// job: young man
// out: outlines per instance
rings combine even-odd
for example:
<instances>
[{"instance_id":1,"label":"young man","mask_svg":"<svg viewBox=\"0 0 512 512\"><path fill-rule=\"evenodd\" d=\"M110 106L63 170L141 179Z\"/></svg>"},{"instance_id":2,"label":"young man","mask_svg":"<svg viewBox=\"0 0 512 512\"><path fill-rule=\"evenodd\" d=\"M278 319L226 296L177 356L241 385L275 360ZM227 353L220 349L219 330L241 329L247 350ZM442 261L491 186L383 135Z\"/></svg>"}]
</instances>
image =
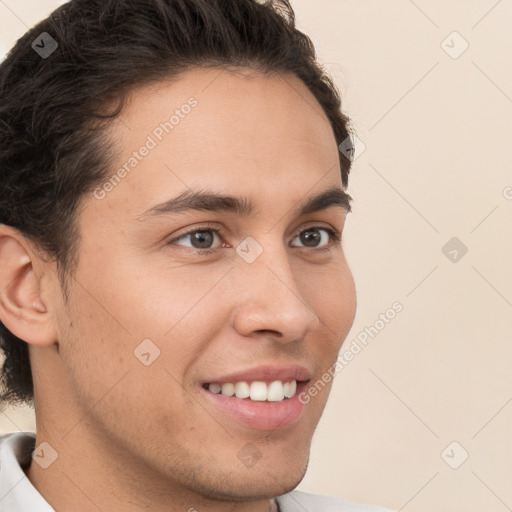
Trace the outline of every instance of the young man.
<instances>
[{"instance_id":1,"label":"young man","mask_svg":"<svg viewBox=\"0 0 512 512\"><path fill-rule=\"evenodd\" d=\"M306 470L312 436L326 404L337 354L351 327L356 310L355 287L341 247L341 235L350 204L347 188L350 162L337 148L350 137L336 88L317 63L311 41L295 28L292 8L283 0L267 3L244 0L72 0L22 37L0 67L0 316L2 330L4 402L34 404L38 435L22 432L3 436L0 446L0 508L3 512L38 511L237 511L377 511L383 509L295 491Z\"/></svg>"}]
</instances>

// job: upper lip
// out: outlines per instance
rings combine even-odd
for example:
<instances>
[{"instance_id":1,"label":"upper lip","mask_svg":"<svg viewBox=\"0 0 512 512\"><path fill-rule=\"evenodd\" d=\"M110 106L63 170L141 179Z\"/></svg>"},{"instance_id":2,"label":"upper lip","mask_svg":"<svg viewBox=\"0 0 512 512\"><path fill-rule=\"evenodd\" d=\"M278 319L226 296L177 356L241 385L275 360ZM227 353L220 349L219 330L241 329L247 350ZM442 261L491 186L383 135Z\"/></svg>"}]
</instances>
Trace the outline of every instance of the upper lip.
<instances>
[{"instance_id":1,"label":"upper lip","mask_svg":"<svg viewBox=\"0 0 512 512\"><path fill-rule=\"evenodd\" d=\"M294 364L295 365L284 365L280 366L272 365L262 365L248 369L239 371L213 378L204 382L206 383L233 383L245 381L253 382L254 381L272 381L279 380L285 382L293 380L304 381L311 379L312 372L303 366Z\"/></svg>"}]
</instances>

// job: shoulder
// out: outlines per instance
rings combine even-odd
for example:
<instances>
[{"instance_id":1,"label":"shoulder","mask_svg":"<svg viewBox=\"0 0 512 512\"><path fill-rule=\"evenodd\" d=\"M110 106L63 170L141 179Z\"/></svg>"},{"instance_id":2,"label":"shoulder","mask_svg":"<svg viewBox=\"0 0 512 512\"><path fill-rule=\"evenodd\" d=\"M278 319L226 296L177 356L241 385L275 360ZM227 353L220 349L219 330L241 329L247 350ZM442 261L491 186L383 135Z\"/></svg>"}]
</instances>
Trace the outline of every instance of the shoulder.
<instances>
[{"instance_id":1,"label":"shoulder","mask_svg":"<svg viewBox=\"0 0 512 512\"><path fill-rule=\"evenodd\" d=\"M281 512L364 512L394 512L389 509L357 503L333 497L309 493L295 490L277 498Z\"/></svg>"}]
</instances>

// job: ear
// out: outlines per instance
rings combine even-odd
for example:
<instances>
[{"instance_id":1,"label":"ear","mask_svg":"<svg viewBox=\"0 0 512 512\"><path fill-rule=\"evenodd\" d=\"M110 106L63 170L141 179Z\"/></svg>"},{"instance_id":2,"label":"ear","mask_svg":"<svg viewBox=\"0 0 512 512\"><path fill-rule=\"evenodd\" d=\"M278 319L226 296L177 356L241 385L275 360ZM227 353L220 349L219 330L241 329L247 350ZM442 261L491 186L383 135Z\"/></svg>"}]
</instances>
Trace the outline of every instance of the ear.
<instances>
[{"instance_id":1,"label":"ear","mask_svg":"<svg viewBox=\"0 0 512 512\"><path fill-rule=\"evenodd\" d=\"M54 323L54 316L48 309L41 295L42 274L41 261L33 251L25 238L18 230L4 224L0 224L0 319L7 329L19 338L33 345L47 346L57 342L57 334Z\"/></svg>"}]
</instances>

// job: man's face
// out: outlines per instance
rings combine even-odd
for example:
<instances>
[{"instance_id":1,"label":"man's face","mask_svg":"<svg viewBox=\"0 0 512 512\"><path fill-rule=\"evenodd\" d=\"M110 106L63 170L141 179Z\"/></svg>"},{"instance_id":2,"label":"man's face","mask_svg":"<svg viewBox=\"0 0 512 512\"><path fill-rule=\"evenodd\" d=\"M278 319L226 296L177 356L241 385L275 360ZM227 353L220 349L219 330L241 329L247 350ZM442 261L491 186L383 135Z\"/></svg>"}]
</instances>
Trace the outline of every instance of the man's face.
<instances>
[{"instance_id":1,"label":"man's face","mask_svg":"<svg viewBox=\"0 0 512 512\"><path fill-rule=\"evenodd\" d=\"M214 498L246 499L276 496L294 488L305 474L312 435L322 413L330 387L330 382L306 405L299 403L298 394L314 384L335 362L339 350L352 325L356 309L354 283L342 249L329 235L330 228L342 233L347 212L339 203L300 215L297 208L329 188L342 189L337 144L324 112L301 81L292 76L239 75L217 70L193 70L173 83L161 83L137 90L109 133L119 149L111 174L130 162L117 178L84 198L78 221L80 233L79 265L70 285L70 303L59 306L59 355L65 372L39 368L36 386L44 387L44 371L48 379L65 378L59 385L64 406L55 410L52 421L71 443L94 443L113 464L121 460L156 479ZM147 213L152 207L184 193L201 191L251 200L252 212L186 209ZM252 389L255 400L230 395L231 385L218 392L222 384L236 384L240 395L255 381L267 383L299 380L295 396L283 400L280 384L269 386L275 402L262 399L268 387L257 383ZM178 113L167 133L162 126L178 108ZM41 411L50 398L39 392ZM287 394L293 394L293 383L285 386Z\"/></svg>"}]
</instances>

